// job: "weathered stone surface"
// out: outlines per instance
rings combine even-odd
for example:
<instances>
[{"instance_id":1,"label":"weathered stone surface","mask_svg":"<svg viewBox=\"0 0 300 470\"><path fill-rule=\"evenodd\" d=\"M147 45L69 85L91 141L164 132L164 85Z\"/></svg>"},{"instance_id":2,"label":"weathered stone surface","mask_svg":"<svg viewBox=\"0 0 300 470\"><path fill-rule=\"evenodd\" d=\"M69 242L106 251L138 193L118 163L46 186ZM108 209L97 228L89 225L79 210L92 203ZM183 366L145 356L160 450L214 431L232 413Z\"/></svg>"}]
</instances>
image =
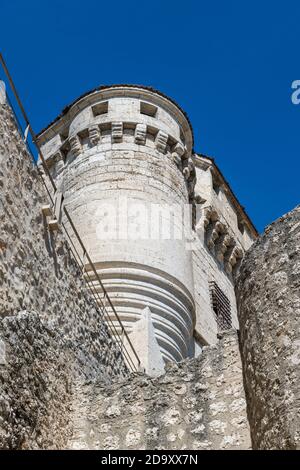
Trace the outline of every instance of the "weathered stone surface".
<instances>
[{"instance_id":1,"label":"weathered stone surface","mask_svg":"<svg viewBox=\"0 0 300 470\"><path fill-rule=\"evenodd\" d=\"M295 210L287 214L268 227L263 235L247 253L241 267L236 289L237 295L246 391L248 402L248 408L253 444L255 448L266 449L291 449L300 448L300 293L300 205Z\"/></svg>"},{"instance_id":2,"label":"weathered stone surface","mask_svg":"<svg viewBox=\"0 0 300 470\"><path fill-rule=\"evenodd\" d=\"M81 384L76 389L76 400L73 404L74 416L74 433L68 443L68 448L111 449L246 449L251 447L249 427L246 414L246 405L242 380L242 370L236 333L232 331L224 334L217 346L205 347L202 355L195 359L170 364L166 374L156 378L150 378L143 375L133 376L120 383L115 383L110 386L103 386L97 382Z\"/></svg>"},{"instance_id":3,"label":"weathered stone surface","mask_svg":"<svg viewBox=\"0 0 300 470\"><path fill-rule=\"evenodd\" d=\"M42 151L71 215L78 223L77 228L86 245L117 311L129 334L145 306L151 308L155 333L164 360L178 361L197 355L201 345L217 343L218 324L211 303L209 283L214 280L230 302L231 325L238 328L233 276L243 253L258 235L212 159L192 152L192 130L190 122L174 102L152 89L136 86L119 85L92 91L72 105L38 137ZM77 135L81 145L77 158L61 137ZM64 155L64 168L58 170L53 158L59 149ZM181 220L185 208L186 221Z\"/></svg>"},{"instance_id":4,"label":"weathered stone surface","mask_svg":"<svg viewBox=\"0 0 300 470\"><path fill-rule=\"evenodd\" d=\"M152 313L148 306L143 310L139 320L135 322L131 332L129 338L138 356L143 368L141 371L144 371L147 375L152 376L160 375L165 371L165 366L161 352L155 334L152 318Z\"/></svg>"},{"instance_id":5,"label":"weathered stone surface","mask_svg":"<svg viewBox=\"0 0 300 470\"><path fill-rule=\"evenodd\" d=\"M181 139L188 140L191 135L190 126L180 112L172 102L165 101L162 107L156 106L157 118L141 113L141 99L155 103L159 97L142 89L133 98L128 95L129 89L120 87L118 96L113 86L107 93L105 99L108 103L107 113L100 115L95 112L94 104L86 95L83 108L70 115L65 123L64 135L76 135L81 143L79 154L74 159L74 150L65 148L65 142L61 142L59 147L65 154L65 168L60 174L52 163L62 131L41 133L39 139L42 150L58 187L64 196L64 201L90 254L92 259L128 334L132 332L135 321L139 320L142 311L147 307L151 309L155 336L164 360L180 360L194 355L194 341L193 337L194 315L192 257L186 241L185 227L191 227L191 222L183 219L184 205L188 203L187 183L171 157L171 149L177 141L179 148ZM91 145L91 129L101 129L101 140L95 145ZM103 102L103 96L99 96L97 106ZM141 365L146 368L150 358L146 358L146 363ZM189 217L189 206L185 210ZM183 124L186 131L180 131ZM115 321L116 331L120 329ZM114 322L114 315L112 311L111 318ZM80 252L80 247L73 241Z\"/></svg>"},{"instance_id":6,"label":"weathered stone surface","mask_svg":"<svg viewBox=\"0 0 300 470\"><path fill-rule=\"evenodd\" d=\"M87 290L80 271L61 232L50 233L41 210L48 203L47 194L16 127L10 108L5 104L0 107L0 350L0 448L59 448L64 446L69 434L69 404L71 399L74 381L98 378L109 384L113 378L125 376L127 372L120 352L109 334L103 319Z\"/></svg>"}]
</instances>

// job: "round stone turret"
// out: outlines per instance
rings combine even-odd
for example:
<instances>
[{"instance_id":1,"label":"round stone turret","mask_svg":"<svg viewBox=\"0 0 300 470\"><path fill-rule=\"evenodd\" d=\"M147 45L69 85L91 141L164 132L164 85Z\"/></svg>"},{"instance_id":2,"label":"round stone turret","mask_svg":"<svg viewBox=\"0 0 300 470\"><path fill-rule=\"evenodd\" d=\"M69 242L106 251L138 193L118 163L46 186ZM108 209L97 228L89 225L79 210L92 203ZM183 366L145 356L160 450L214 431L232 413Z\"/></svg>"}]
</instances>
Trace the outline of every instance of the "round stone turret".
<instances>
[{"instance_id":1,"label":"round stone turret","mask_svg":"<svg viewBox=\"0 0 300 470\"><path fill-rule=\"evenodd\" d=\"M160 93L145 87L121 85L100 88L80 98L65 110L61 116L39 135L39 142L44 156L59 189L63 194L65 203L82 239L120 317L129 334L145 308L149 307L156 337L164 359L178 361L193 355L194 302L192 264L187 238L191 225L189 203L193 196L194 181L190 158L193 144L192 129L184 112L172 101ZM99 288L94 278L95 288Z\"/></svg>"}]
</instances>

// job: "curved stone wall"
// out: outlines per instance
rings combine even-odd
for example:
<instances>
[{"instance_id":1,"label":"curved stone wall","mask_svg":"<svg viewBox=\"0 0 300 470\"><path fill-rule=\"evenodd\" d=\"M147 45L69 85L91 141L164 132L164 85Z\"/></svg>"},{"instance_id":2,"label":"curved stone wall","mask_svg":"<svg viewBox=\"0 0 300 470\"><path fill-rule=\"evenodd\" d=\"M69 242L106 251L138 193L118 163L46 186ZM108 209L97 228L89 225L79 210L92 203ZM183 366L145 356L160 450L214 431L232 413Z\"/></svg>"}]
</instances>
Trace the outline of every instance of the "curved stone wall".
<instances>
[{"instance_id":1,"label":"curved stone wall","mask_svg":"<svg viewBox=\"0 0 300 470\"><path fill-rule=\"evenodd\" d=\"M246 254L241 267L236 286L240 331L241 348L244 372L249 418L254 448L265 449L300 449L300 367L300 205L295 210L282 217L267 228L264 234Z\"/></svg>"},{"instance_id":2,"label":"curved stone wall","mask_svg":"<svg viewBox=\"0 0 300 470\"><path fill-rule=\"evenodd\" d=\"M193 355L194 304L191 253L188 249L186 233L191 227L189 208L188 204L192 196L193 186L190 155L192 139L192 132L186 118L174 104L149 90L120 87L88 95L71 108L66 116L39 137L52 174L64 196L64 200L115 307L128 332L146 306L150 308L158 342L165 360L179 360Z\"/></svg>"}]
</instances>

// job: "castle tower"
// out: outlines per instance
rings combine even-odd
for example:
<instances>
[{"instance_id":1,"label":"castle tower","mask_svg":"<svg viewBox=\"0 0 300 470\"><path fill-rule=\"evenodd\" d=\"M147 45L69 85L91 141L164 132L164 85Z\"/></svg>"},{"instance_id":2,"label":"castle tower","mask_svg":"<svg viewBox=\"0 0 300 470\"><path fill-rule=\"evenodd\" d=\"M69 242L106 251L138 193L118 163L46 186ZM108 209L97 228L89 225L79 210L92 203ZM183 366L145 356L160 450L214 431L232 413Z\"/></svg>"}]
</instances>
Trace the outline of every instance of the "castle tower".
<instances>
[{"instance_id":1,"label":"castle tower","mask_svg":"<svg viewBox=\"0 0 300 470\"><path fill-rule=\"evenodd\" d=\"M64 202L119 315L129 334L135 322L139 320L145 308L149 308L157 341L164 360L178 361L194 355L194 343L193 334L195 323L194 288L192 258L186 239L192 224L189 208L189 202L193 195L193 175L189 165L193 143L192 129L184 112L171 100L158 92L146 87L121 85L100 88L83 96L66 109L61 116L39 135L39 142L51 173L64 197Z\"/></svg>"}]
</instances>

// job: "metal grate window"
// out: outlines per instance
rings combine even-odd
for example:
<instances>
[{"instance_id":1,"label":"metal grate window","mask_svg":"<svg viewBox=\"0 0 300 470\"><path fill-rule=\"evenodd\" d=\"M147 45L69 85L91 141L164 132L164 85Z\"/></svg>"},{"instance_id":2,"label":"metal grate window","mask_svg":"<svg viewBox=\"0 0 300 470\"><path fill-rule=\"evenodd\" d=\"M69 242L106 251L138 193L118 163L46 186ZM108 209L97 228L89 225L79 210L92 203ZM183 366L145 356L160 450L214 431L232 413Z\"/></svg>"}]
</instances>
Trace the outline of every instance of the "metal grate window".
<instances>
[{"instance_id":1,"label":"metal grate window","mask_svg":"<svg viewBox=\"0 0 300 470\"><path fill-rule=\"evenodd\" d=\"M231 311L231 307L229 299L219 287L215 281L210 281L210 293L213 311L214 311L219 331L229 330L232 326Z\"/></svg>"}]
</instances>

